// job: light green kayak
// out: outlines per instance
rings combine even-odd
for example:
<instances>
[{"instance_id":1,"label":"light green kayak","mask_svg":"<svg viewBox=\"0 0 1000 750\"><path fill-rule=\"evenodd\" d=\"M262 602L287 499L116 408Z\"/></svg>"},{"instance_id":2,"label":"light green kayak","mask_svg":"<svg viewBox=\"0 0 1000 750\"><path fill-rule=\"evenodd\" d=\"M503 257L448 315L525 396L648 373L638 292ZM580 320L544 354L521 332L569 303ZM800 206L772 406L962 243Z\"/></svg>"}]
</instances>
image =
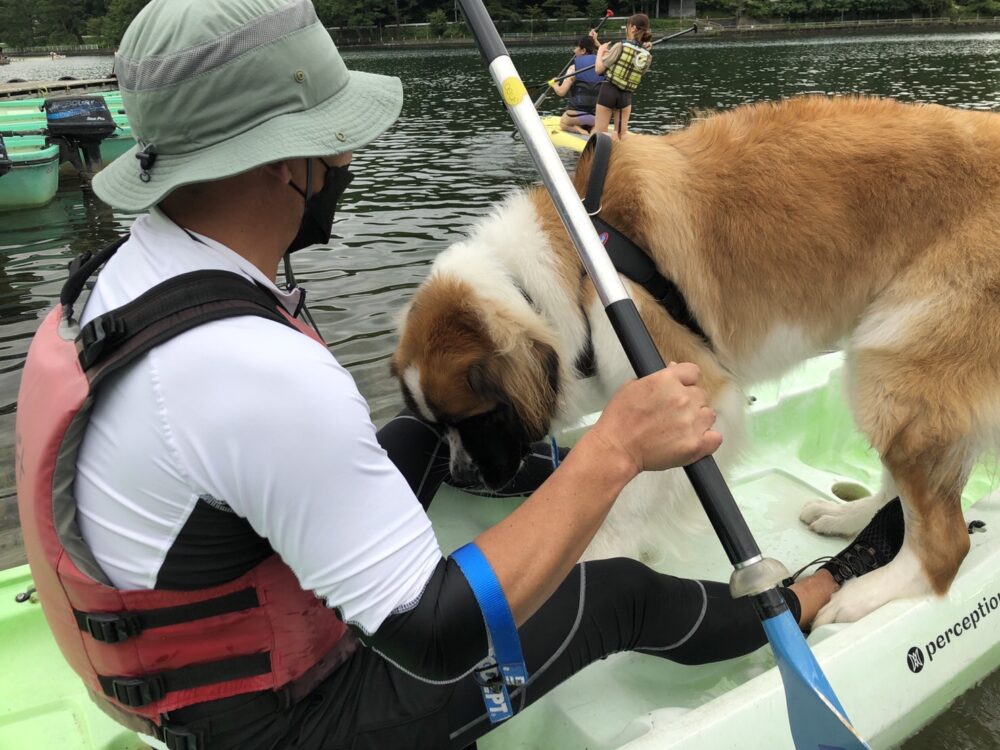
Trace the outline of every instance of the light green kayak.
<instances>
[{"instance_id":1,"label":"light green kayak","mask_svg":"<svg viewBox=\"0 0 1000 750\"><path fill-rule=\"evenodd\" d=\"M0 118L11 114L40 112L45 102L45 98L30 98L27 99L0 100ZM120 91L108 91L106 92L90 92L81 95L92 96L102 96L107 101L109 108L113 112L122 107L122 99Z\"/></svg>"},{"instance_id":2,"label":"light green kayak","mask_svg":"<svg viewBox=\"0 0 1000 750\"><path fill-rule=\"evenodd\" d=\"M0 131L12 130L16 126L35 125L37 129L44 128L46 120L43 108L45 98L0 101ZM114 119L120 125L127 125L127 119L124 113L120 92L97 92L88 96L103 96Z\"/></svg>"},{"instance_id":3,"label":"light green kayak","mask_svg":"<svg viewBox=\"0 0 1000 750\"><path fill-rule=\"evenodd\" d=\"M42 617L40 606L31 600L17 604L15 597L32 585L27 565L0 572L0 633L4 634L2 648L6 674L0 685L0 748L7 750L28 750L32 748L63 748L75 750L136 750L147 747L135 734L119 726L90 702L80 681L62 659Z\"/></svg>"},{"instance_id":4,"label":"light green kayak","mask_svg":"<svg viewBox=\"0 0 1000 750\"><path fill-rule=\"evenodd\" d=\"M115 133L101 142L100 149L102 162L106 165L127 151L135 145L135 140L127 119L124 115L112 115L117 127ZM5 123L0 119L0 132L20 133L24 132L32 133L45 129L45 121L26 121L10 123Z\"/></svg>"},{"instance_id":5,"label":"light green kayak","mask_svg":"<svg viewBox=\"0 0 1000 750\"><path fill-rule=\"evenodd\" d=\"M113 135L101 142L100 148L101 158L105 166L135 146L136 142L127 120L122 116L115 115L115 120L117 128Z\"/></svg>"},{"instance_id":6,"label":"light green kayak","mask_svg":"<svg viewBox=\"0 0 1000 750\"><path fill-rule=\"evenodd\" d=\"M0 211L30 208L44 206L52 200L58 188L59 164L59 147L55 145L47 145L45 138L37 136L25 136L5 139L5 145L8 156L12 163L10 171L0 177Z\"/></svg>"},{"instance_id":7,"label":"light green kayak","mask_svg":"<svg viewBox=\"0 0 1000 750\"><path fill-rule=\"evenodd\" d=\"M825 626L808 639L853 722L876 750L894 747L946 708L958 696L1000 666L1000 493L993 492L991 473L981 466L974 472L966 492L966 505L979 500L967 515L986 521L986 532L972 535L973 548L947 597L893 602L854 624ZM479 750L749 750L792 749L781 682L767 647L745 658L703 667L680 666L649 656L619 654L591 666L479 742ZM833 354L813 359L780 383L754 389L750 423L752 451L732 480L733 491L763 551L791 567L842 548L845 542L816 537L796 519L805 501L854 495L876 486L882 468L855 429L841 397L841 355ZM89 703L82 686L61 659L36 603L15 604L14 595L31 585L26 567L0 573L0 654L6 675L0 686L0 748L58 747L85 750L134 750L139 742ZM519 501L477 498L446 487L436 497L431 513L443 549L453 550L515 508ZM717 541L709 535L689 559L671 564L669 573L728 581L731 569ZM561 438L570 443L593 422L590 418ZM981 613L970 628L973 611Z\"/></svg>"},{"instance_id":8,"label":"light green kayak","mask_svg":"<svg viewBox=\"0 0 1000 750\"><path fill-rule=\"evenodd\" d=\"M46 119L43 113L34 112L26 113L7 114L0 112L0 131L7 131L17 129L42 129L46 127ZM127 126L128 122L127 118L124 114L117 110L112 110L111 113L116 124Z\"/></svg>"},{"instance_id":9,"label":"light green kayak","mask_svg":"<svg viewBox=\"0 0 1000 750\"><path fill-rule=\"evenodd\" d=\"M42 108L45 100L41 98L8 101L0 101L0 133L7 132L17 133L43 131L46 126L45 114ZM93 95L104 96L117 127L113 135L101 142L100 149L102 163L108 164L134 146L135 142L128 120L123 111L120 91L98 92ZM8 210L12 208L22 208L27 206L10 204L0 198L0 210Z\"/></svg>"}]
</instances>

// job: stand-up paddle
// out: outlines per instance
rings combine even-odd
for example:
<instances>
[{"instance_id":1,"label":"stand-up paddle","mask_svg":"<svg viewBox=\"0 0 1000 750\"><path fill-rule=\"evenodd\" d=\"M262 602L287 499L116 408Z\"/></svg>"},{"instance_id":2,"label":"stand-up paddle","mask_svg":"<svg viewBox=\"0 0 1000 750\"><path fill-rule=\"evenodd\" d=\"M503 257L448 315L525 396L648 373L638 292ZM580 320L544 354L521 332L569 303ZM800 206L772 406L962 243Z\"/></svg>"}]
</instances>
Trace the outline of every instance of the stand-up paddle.
<instances>
[{"instance_id":1,"label":"stand-up paddle","mask_svg":"<svg viewBox=\"0 0 1000 750\"><path fill-rule=\"evenodd\" d=\"M593 26L594 30L599 30L609 18L614 16L613 10L607 9L604 16ZM543 85L547 88L534 100L534 106L537 110L548 95L549 91L547 83ZM564 66L556 80L560 80L560 77L565 77L566 72L573 63L576 57L572 57Z\"/></svg>"},{"instance_id":2,"label":"stand-up paddle","mask_svg":"<svg viewBox=\"0 0 1000 750\"><path fill-rule=\"evenodd\" d=\"M578 73L588 71L594 69L596 65L587 66L574 71L573 73L565 73L569 66L568 64L564 69L563 73L558 76L543 83L527 85L527 88L531 89L544 86L548 87L565 79L574 76ZM655 46L663 42L694 32L698 31L697 24L675 33L662 37L651 43L651 46ZM536 109L539 102L543 100L544 96L538 98L535 103Z\"/></svg>"},{"instance_id":3,"label":"stand-up paddle","mask_svg":"<svg viewBox=\"0 0 1000 750\"><path fill-rule=\"evenodd\" d=\"M788 573L779 562L764 558L714 460L710 456L684 468L735 570L730 583L733 596L750 596L772 647L783 680L791 732L797 750L871 750L853 728L777 588ZM606 252L514 66L481 0L458 0L492 76L593 283L636 374L641 377L665 368L664 362Z\"/></svg>"}]
</instances>

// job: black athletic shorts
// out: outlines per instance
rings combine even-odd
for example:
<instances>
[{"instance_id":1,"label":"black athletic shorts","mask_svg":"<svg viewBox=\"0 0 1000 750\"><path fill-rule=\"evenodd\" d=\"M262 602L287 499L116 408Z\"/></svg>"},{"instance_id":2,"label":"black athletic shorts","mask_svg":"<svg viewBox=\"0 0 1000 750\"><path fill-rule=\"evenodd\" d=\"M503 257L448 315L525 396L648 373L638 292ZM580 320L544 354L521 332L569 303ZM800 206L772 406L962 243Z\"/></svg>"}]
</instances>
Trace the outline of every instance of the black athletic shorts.
<instances>
[{"instance_id":1,"label":"black athletic shorts","mask_svg":"<svg viewBox=\"0 0 1000 750\"><path fill-rule=\"evenodd\" d=\"M689 665L702 664L744 655L767 643L764 631L749 599L732 600L727 584L679 578L658 573L635 560L621 558L577 564L556 592L519 630L529 681L525 686L509 689L516 715L586 666L616 652L633 651ZM174 720L200 733L208 750L463 750L493 728L487 717L480 689L470 676L448 684L432 684L404 672L373 651L363 646L307 697L289 709L274 705L269 694L226 699L232 709L228 716L214 707L209 717L197 719L199 707L175 712ZM800 607L793 591L782 590L795 618Z\"/></svg>"},{"instance_id":2,"label":"black athletic shorts","mask_svg":"<svg viewBox=\"0 0 1000 750\"><path fill-rule=\"evenodd\" d=\"M623 91L615 85L609 81L604 81L601 86L598 98L598 105L606 107L613 110L621 110L630 107L632 103L632 96L631 92Z\"/></svg>"}]
</instances>

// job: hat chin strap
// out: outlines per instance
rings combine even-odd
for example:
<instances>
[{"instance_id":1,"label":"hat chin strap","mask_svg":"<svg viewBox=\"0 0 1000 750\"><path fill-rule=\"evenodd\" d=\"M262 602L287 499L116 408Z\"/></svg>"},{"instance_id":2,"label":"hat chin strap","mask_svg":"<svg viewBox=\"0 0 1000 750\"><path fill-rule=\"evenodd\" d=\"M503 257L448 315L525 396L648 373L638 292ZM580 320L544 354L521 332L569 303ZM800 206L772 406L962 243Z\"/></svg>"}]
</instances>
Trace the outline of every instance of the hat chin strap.
<instances>
[{"instance_id":1,"label":"hat chin strap","mask_svg":"<svg viewBox=\"0 0 1000 750\"><path fill-rule=\"evenodd\" d=\"M287 184L294 190L303 197L305 206L312 196L313 159L309 156L306 160L306 189L304 192L291 178ZM291 263L291 251L286 251L283 257L284 261L284 271L287 289L291 289L297 286Z\"/></svg>"},{"instance_id":2,"label":"hat chin strap","mask_svg":"<svg viewBox=\"0 0 1000 750\"><path fill-rule=\"evenodd\" d=\"M306 204L312 196L313 158L307 158L306 175L306 190L304 191L290 179L288 184L304 198ZM298 286L293 270L291 261L292 251L286 251L283 257L285 284L287 290L292 290ZM312 328L317 332L321 340L325 341L320 330L305 303L305 290L301 290L301 301L297 315L299 311Z\"/></svg>"},{"instance_id":3,"label":"hat chin strap","mask_svg":"<svg viewBox=\"0 0 1000 750\"><path fill-rule=\"evenodd\" d=\"M288 185L303 197L304 201L308 202L313 195L312 185L313 169L313 158L309 156L306 160L306 189L304 192L293 180L289 180Z\"/></svg>"},{"instance_id":4,"label":"hat chin strap","mask_svg":"<svg viewBox=\"0 0 1000 750\"><path fill-rule=\"evenodd\" d=\"M306 304L306 293L304 289L299 289L301 294L299 307L294 316L298 317L299 313L316 332L319 336L321 341L326 341ZM293 271L291 261L292 252L286 252L283 258L285 282L286 289L290 291L298 286Z\"/></svg>"}]
</instances>

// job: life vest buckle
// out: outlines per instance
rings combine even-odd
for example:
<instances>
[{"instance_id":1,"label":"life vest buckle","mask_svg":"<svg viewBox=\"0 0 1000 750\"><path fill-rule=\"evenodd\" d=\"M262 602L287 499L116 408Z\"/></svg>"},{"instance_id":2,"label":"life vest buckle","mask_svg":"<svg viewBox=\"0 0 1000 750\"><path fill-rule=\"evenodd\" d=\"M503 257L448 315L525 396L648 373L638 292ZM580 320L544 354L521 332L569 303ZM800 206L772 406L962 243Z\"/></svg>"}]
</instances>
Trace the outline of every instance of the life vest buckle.
<instances>
[{"instance_id":1,"label":"life vest buckle","mask_svg":"<svg viewBox=\"0 0 1000 750\"><path fill-rule=\"evenodd\" d=\"M118 677L110 680L113 696L122 705L133 708L139 708L161 699L165 694L165 687L161 676L153 676L146 678L132 678Z\"/></svg>"},{"instance_id":2,"label":"life vest buckle","mask_svg":"<svg viewBox=\"0 0 1000 750\"><path fill-rule=\"evenodd\" d=\"M122 642L141 633L142 629L139 619L136 615L130 614L123 615L114 613L90 613L83 615L87 631L96 640L103 643L114 644Z\"/></svg>"},{"instance_id":3,"label":"life vest buckle","mask_svg":"<svg viewBox=\"0 0 1000 750\"><path fill-rule=\"evenodd\" d=\"M116 341L127 333L125 321L117 318L113 314L108 313L95 319L82 328L79 338L81 367L86 370L99 360L106 346Z\"/></svg>"},{"instance_id":4,"label":"life vest buckle","mask_svg":"<svg viewBox=\"0 0 1000 750\"><path fill-rule=\"evenodd\" d=\"M169 750L203 750L202 739L200 733L195 732L185 729L174 728L164 725L161 740Z\"/></svg>"}]
</instances>

